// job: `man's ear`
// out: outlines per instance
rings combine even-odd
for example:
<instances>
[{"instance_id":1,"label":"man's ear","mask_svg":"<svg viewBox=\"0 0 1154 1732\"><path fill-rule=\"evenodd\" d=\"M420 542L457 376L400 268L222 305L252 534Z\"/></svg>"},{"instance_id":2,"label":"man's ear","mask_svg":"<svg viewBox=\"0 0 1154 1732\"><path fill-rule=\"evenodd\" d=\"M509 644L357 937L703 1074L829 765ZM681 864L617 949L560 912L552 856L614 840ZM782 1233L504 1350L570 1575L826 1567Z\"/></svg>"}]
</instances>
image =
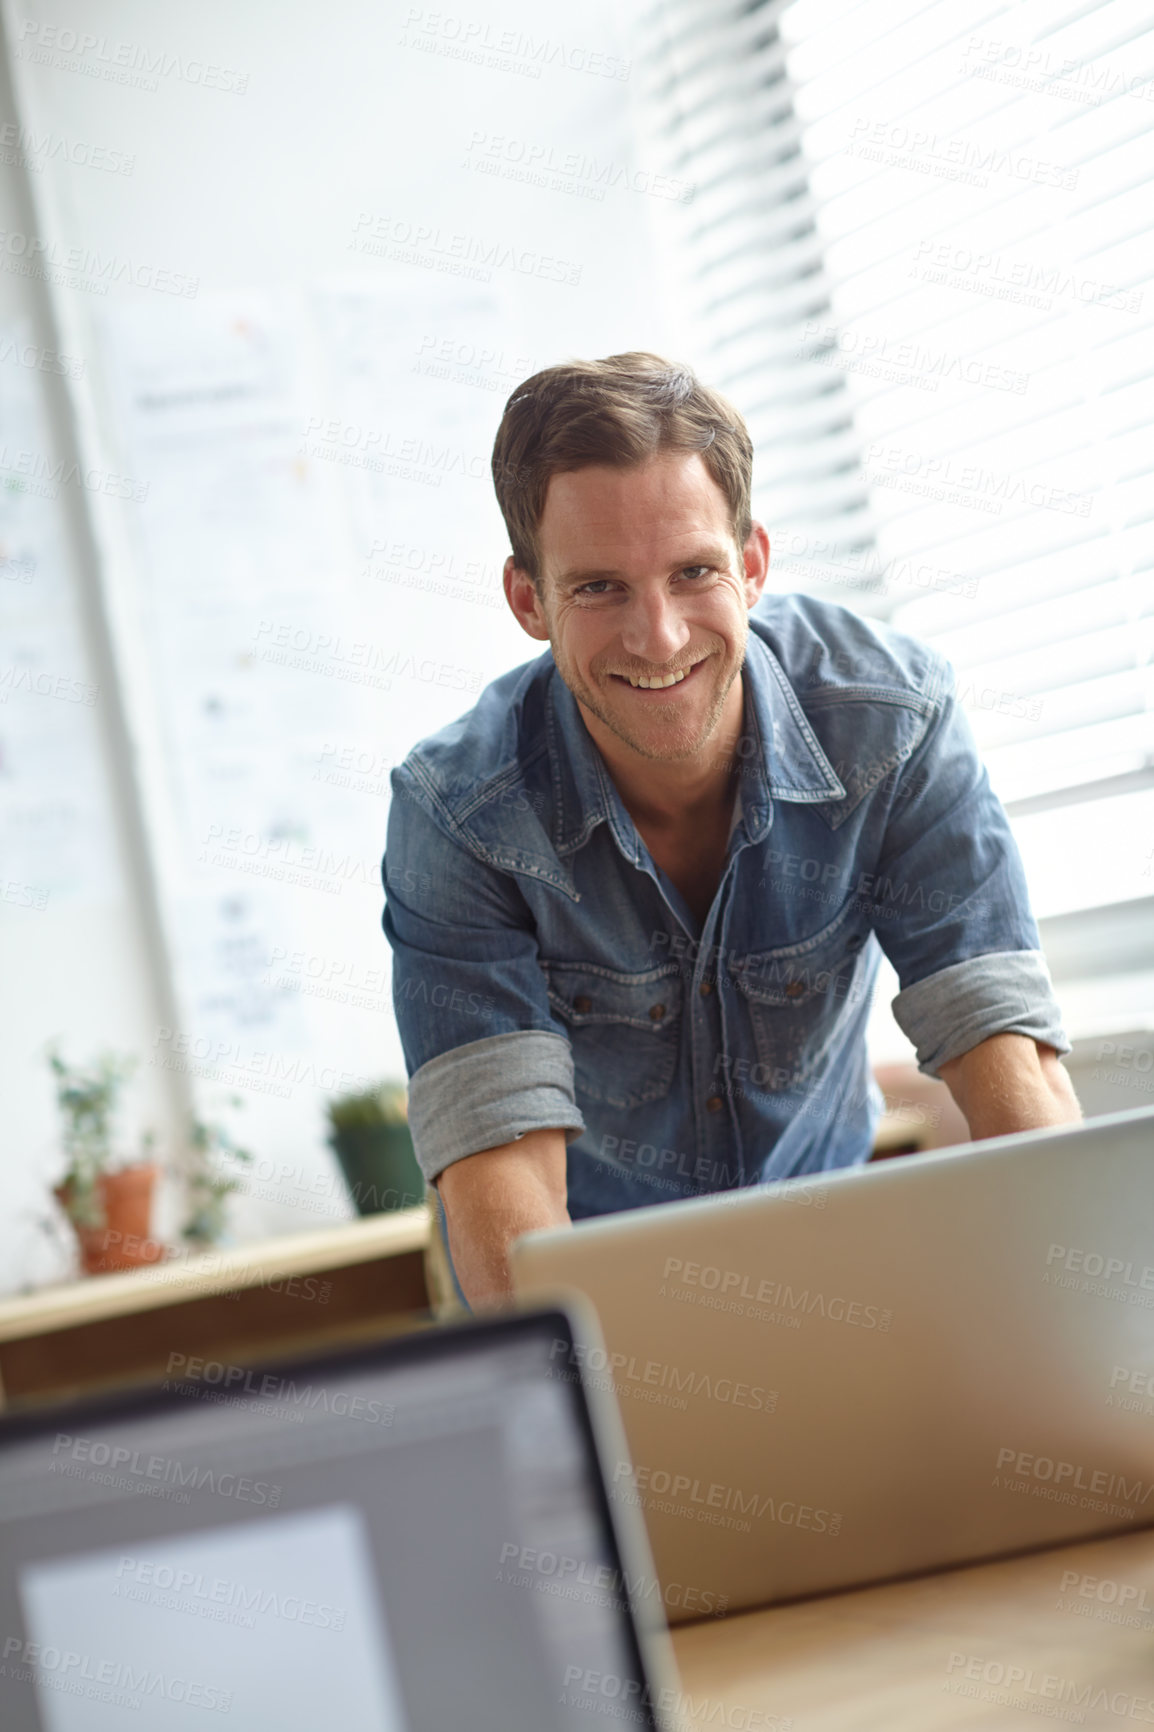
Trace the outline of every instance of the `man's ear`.
<instances>
[{"instance_id":1,"label":"man's ear","mask_svg":"<svg viewBox=\"0 0 1154 1732\"><path fill-rule=\"evenodd\" d=\"M754 520L744 548L744 586L747 605L751 609L760 598L768 575L770 559L770 546L768 533L763 524Z\"/></svg>"},{"instance_id":2,"label":"man's ear","mask_svg":"<svg viewBox=\"0 0 1154 1732\"><path fill-rule=\"evenodd\" d=\"M528 572L516 566L514 558L511 554L505 562L503 570L503 582L504 592L509 606L522 629L531 637L539 641L548 641L550 634L538 592Z\"/></svg>"}]
</instances>

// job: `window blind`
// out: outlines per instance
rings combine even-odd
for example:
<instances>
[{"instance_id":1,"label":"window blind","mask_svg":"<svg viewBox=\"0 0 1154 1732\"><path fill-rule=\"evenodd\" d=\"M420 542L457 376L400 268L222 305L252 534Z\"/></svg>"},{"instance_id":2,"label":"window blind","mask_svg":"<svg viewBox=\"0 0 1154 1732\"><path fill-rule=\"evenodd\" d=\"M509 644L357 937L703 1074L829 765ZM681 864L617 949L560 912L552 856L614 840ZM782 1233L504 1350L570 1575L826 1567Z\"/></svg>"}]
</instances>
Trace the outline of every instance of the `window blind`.
<instances>
[{"instance_id":1,"label":"window blind","mask_svg":"<svg viewBox=\"0 0 1154 1732\"><path fill-rule=\"evenodd\" d=\"M800 0L718 8L710 0L664 0L649 17L655 50L651 121L698 195L682 215L678 241L715 379L747 414L759 456L754 505L771 530L775 586L819 593L889 618L947 653L997 792L1017 815L1154 786L1154 246L1149 233L1154 185L1154 17L1134 0L993 5L975 0Z\"/></svg>"},{"instance_id":2,"label":"window blind","mask_svg":"<svg viewBox=\"0 0 1154 1732\"><path fill-rule=\"evenodd\" d=\"M830 327L833 316L818 215L781 29L782 0L713 4L706 0L664 0L645 18L639 67L647 76L641 125L673 171L695 189L691 203L654 214L683 294L686 351L745 416L755 448L753 513L774 527L774 571L791 577L781 588L820 584L835 564L855 572L867 592L877 584L872 527L848 380L805 333Z\"/></svg>"}]
</instances>

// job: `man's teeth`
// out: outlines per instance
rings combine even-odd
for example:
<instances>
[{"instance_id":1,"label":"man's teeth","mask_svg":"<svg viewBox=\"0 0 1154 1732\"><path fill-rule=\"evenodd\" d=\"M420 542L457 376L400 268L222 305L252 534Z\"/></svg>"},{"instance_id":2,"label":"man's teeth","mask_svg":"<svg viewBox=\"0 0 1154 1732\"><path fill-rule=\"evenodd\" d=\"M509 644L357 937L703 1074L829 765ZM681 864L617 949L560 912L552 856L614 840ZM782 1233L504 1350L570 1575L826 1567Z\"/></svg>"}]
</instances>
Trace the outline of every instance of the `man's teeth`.
<instances>
[{"instance_id":1,"label":"man's teeth","mask_svg":"<svg viewBox=\"0 0 1154 1732\"><path fill-rule=\"evenodd\" d=\"M627 676L632 687L644 689L658 689L671 686L684 680L689 670L684 670L663 676L633 678L632 676Z\"/></svg>"}]
</instances>

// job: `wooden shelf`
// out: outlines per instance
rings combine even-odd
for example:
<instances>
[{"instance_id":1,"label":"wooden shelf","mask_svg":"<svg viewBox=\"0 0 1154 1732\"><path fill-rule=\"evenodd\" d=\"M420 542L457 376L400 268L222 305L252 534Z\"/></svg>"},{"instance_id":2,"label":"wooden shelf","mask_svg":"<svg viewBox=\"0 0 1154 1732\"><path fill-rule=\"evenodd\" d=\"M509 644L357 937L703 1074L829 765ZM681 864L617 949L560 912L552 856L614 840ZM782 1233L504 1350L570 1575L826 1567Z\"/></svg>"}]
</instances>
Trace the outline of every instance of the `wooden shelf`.
<instances>
[{"instance_id":1,"label":"wooden shelf","mask_svg":"<svg viewBox=\"0 0 1154 1732\"><path fill-rule=\"evenodd\" d=\"M429 1210L424 1206L362 1218L323 1230L282 1237L222 1251L198 1254L168 1263L61 1284L0 1301L0 1341L232 1291L425 1248L429 1234Z\"/></svg>"},{"instance_id":2,"label":"wooden shelf","mask_svg":"<svg viewBox=\"0 0 1154 1732\"><path fill-rule=\"evenodd\" d=\"M170 1373L176 1356L211 1358L241 1365L417 1327L428 1320L429 1292L424 1268L431 1238L429 1210L422 1207L370 1216L327 1228L123 1273L101 1275L0 1301L0 1381L6 1403L21 1405L154 1380Z\"/></svg>"}]
</instances>

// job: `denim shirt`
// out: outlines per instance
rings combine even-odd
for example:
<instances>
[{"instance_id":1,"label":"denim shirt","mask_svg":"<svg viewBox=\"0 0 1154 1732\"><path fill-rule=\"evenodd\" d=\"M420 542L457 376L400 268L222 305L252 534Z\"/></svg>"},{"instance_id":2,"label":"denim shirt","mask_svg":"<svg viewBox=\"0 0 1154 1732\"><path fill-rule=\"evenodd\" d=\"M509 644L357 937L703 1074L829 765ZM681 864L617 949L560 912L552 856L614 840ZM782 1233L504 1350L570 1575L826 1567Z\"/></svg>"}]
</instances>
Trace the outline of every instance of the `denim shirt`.
<instances>
[{"instance_id":1,"label":"denim shirt","mask_svg":"<svg viewBox=\"0 0 1154 1732\"><path fill-rule=\"evenodd\" d=\"M394 772L383 873L395 1009L410 1079L409 1116L418 1158L429 1179L455 1160L547 1127L564 1128L572 1219L858 1163L869 1158L881 1101L867 1062L865 1032L882 950L900 979L893 1011L928 1075L994 1033L1013 1030L1068 1052L1015 844L954 695L951 667L930 647L836 606L793 594L765 600L752 616L743 671L744 729L738 749L739 795L720 882L703 925L643 842L549 652L491 682L469 713L419 744Z\"/></svg>"}]
</instances>

